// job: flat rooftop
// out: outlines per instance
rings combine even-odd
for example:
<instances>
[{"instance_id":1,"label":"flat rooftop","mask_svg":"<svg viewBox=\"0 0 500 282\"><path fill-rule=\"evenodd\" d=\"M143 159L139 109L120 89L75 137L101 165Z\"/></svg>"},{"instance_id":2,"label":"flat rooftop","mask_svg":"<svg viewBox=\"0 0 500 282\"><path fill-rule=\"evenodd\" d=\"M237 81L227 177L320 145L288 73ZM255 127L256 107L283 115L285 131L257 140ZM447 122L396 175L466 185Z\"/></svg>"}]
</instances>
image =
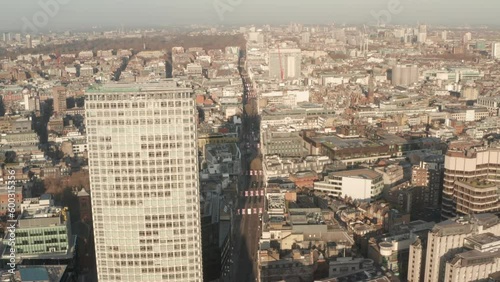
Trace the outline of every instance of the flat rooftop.
<instances>
[{"instance_id":1,"label":"flat rooftop","mask_svg":"<svg viewBox=\"0 0 500 282\"><path fill-rule=\"evenodd\" d=\"M238 151L236 143L224 143L220 144L207 144L205 147L206 151L213 155L213 156L217 156L220 153L230 153L231 155L235 155L239 152Z\"/></svg>"},{"instance_id":2,"label":"flat rooftop","mask_svg":"<svg viewBox=\"0 0 500 282\"><path fill-rule=\"evenodd\" d=\"M131 93L142 92L157 91L173 89L182 89L182 87L178 87L176 80L164 80L159 82L137 83L121 83L98 85L91 86L84 92L89 93Z\"/></svg>"},{"instance_id":3,"label":"flat rooftop","mask_svg":"<svg viewBox=\"0 0 500 282\"><path fill-rule=\"evenodd\" d=\"M401 145L407 143L407 140L394 134L385 133L383 134L378 134L378 135L383 138L379 141L382 143L388 145Z\"/></svg>"},{"instance_id":4,"label":"flat rooftop","mask_svg":"<svg viewBox=\"0 0 500 282\"><path fill-rule=\"evenodd\" d=\"M48 207L33 208L29 208L25 209L22 215L22 219L43 218L45 218L56 217L60 215L62 210L60 207L50 206L46 206Z\"/></svg>"},{"instance_id":5,"label":"flat rooftop","mask_svg":"<svg viewBox=\"0 0 500 282\"><path fill-rule=\"evenodd\" d=\"M461 259L461 266L465 267L466 266L493 263L495 258L496 258L500 257L500 251L487 252L483 252L476 250L472 250L470 251L464 252L459 254L452 260L452 264L458 262L458 259Z\"/></svg>"},{"instance_id":6,"label":"flat rooftop","mask_svg":"<svg viewBox=\"0 0 500 282\"><path fill-rule=\"evenodd\" d=\"M334 150L338 150L352 148L375 147L379 147L385 145L380 142L375 142L370 140L366 138L342 138L336 135L330 135L332 136L327 136L311 137L310 139L316 143L321 144Z\"/></svg>"},{"instance_id":7,"label":"flat rooftop","mask_svg":"<svg viewBox=\"0 0 500 282\"><path fill-rule=\"evenodd\" d=\"M495 214L487 213L482 214L475 214L467 216L458 217L441 222L435 225L431 232L440 234L440 236L445 236L461 234L469 233L473 230L474 226L473 222L476 222L478 226L483 226L483 228L488 228L495 225L499 223L499 218Z\"/></svg>"},{"instance_id":8,"label":"flat rooftop","mask_svg":"<svg viewBox=\"0 0 500 282\"><path fill-rule=\"evenodd\" d=\"M299 179L303 178L316 177L317 177L317 173L313 171L300 171L294 174L293 175L293 176Z\"/></svg>"},{"instance_id":9,"label":"flat rooftop","mask_svg":"<svg viewBox=\"0 0 500 282\"><path fill-rule=\"evenodd\" d=\"M500 237L488 232L489 233L485 233L472 236L465 239L465 240L474 245L480 247L497 242L498 242L500 246Z\"/></svg>"},{"instance_id":10,"label":"flat rooftop","mask_svg":"<svg viewBox=\"0 0 500 282\"><path fill-rule=\"evenodd\" d=\"M379 173L369 169L357 169L355 170L350 170L335 172L330 173L330 175L334 176L343 177L351 177L367 179L375 179L382 176Z\"/></svg>"}]
</instances>

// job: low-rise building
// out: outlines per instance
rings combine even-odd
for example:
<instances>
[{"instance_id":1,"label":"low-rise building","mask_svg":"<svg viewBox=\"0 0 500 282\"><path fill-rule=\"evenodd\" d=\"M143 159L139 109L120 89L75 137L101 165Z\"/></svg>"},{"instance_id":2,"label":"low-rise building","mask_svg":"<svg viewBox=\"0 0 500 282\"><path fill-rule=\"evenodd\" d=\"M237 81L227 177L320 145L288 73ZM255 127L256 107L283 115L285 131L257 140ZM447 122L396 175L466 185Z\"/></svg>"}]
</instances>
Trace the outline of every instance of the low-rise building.
<instances>
[{"instance_id":1,"label":"low-rise building","mask_svg":"<svg viewBox=\"0 0 500 282\"><path fill-rule=\"evenodd\" d=\"M285 256L280 256L280 253L276 250L263 250L259 252L259 281L263 282L282 281L312 281L314 272L314 262L312 253L303 253L303 251L298 250L294 250L289 254Z\"/></svg>"},{"instance_id":2,"label":"low-rise building","mask_svg":"<svg viewBox=\"0 0 500 282\"><path fill-rule=\"evenodd\" d=\"M292 174L296 173L300 171L313 171L320 175L326 166L333 163L331 159L325 156L307 156L304 158L280 157L275 155L273 156L265 156L263 163L263 170L265 178L265 181L272 179L289 177Z\"/></svg>"},{"instance_id":3,"label":"low-rise building","mask_svg":"<svg viewBox=\"0 0 500 282\"><path fill-rule=\"evenodd\" d=\"M205 150L204 154L206 167L201 171L202 177L205 177L217 175L227 175L225 176L234 175L239 175L241 171L241 153L239 148L236 143L224 143L220 144L209 144L205 145Z\"/></svg>"},{"instance_id":4,"label":"low-rise building","mask_svg":"<svg viewBox=\"0 0 500 282\"><path fill-rule=\"evenodd\" d=\"M404 168L400 165L395 165L391 164L391 165L380 167L375 168L375 171L379 173L383 176L384 184L385 188L390 188L403 182L404 180Z\"/></svg>"},{"instance_id":5,"label":"low-rise building","mask_svg":"<svg viewBox=\"0 0 500 282\"><path fill-rule=\"evenodd\" d=\"M262 145L262 155L277 155L283 157L303 157L307 155L307 151L303 148L302 143L302 138L299 132L283 132L277 131L272 128L266 128L262 133L261 141Z\"/></svg>"},{"instance_id":6,"label":"low-rise building","mask_svg":"<svg viewBox=\"0 0 500 282\"><path fill-rule=\"evenodd\" d=\"M331 278L348 275L349 274L356 273L363 270L370 270L374 269L374 261L370 259L361 258L345 257L337 257L336 259L329 262L329 278Z\"/></svg>"},{"instance_id":7,"label":"low-rise building","mask_svg":"<svg viewBox=\"0 0 500 282\"><path fill-rule=\"evenodd\" d=\"M197 64L188 64L186 67L186 74L192 76L201 76L203 71L203 69L201 65Z\"/></svg>"},{"instance_id":8,"label":"low-rise building","mask_svg":"<svg viewBox=\"0 0 500 282\"><path fill-rule=\"evenodd\" d=\"M17 261L23 260L42 261L73 260L75 253L76 236L72 235L68 209L54 206L54 201L50 194L45 194L38 198L33 198L25 199L21 205L21 214L17 220L15 241L16 251L15 253ZM9 248L5 248L2 258L8 258L10 254ZM7 236L4 240L8 240Z\"/></svg>"},{"instance_id":9,"label":"low-rise building","mask_svg":"<svg viewBox=\"0 0 500 282\"><path fill-rule=\"evenodd\" d=\"M85 140L79 139L81 140L74 140L72 143L72 152L75 154L82 154L88 151L88 146L86 140Z\"/></svg>"},{"instance_id":10,"label":"low-rise building","mask_svg":"<svg viewBox=\"0 0 500 282\"><path fill-rule=\"evenodd\" d=\"M316 172L312 171L301 171L290 175L290 180L294 182L297 187L301 188L305 187L310 188L314 187L314 182L318 180L318 175Z\"/></svg>"},{"instance_id":11,"label":"low-rise building","mask_svg":"<svg viewBox=\"0 0 500 282\"><path fill-rule=\"evenodd\" d=\"M500 106L500 96L492 96L494 97L486 96L479 96L477 100L476 105L486 107L490 113L494 115L498 115L499 114Z\"/></svg>"},{"instance_id":12,"label":"low-rise building","mask_svg":"<svg viewBox=\"0 0 500 282\"><path fill-rule=\"evenodd\" d=\"M39 141L39 139L36 133L32 131L28 132L16 133L12 133L2 134L1 137L1 143L6 145L13 146L37 145L38 145Z\"/></svg>"},{"instance_id":13,"label":"low-rise building","mask_svg":"<svg viewBox=\"0 0 500 282\"><path fill-rule=\"evenodd\" d=\"M317 136L309 133L304 136L304 140L306 148L310 148L310 150L317 151L321 154L327 156L333 160L340 160L350 167L362 163L372 163L381 158L387 158L391 157L402 156L407 141L404 139L392 134L382 133L376 132L370 138L351 136L331 135Z\"/></svg>"},{"instance_id":14,"label":"low-rise building","mask_svg":"<svg viewBox=\"0 0 500 282\"><path fill-rule=\"evenodd\" d=\"M319 191L338 198L347 197L358 200L366 200L370 201L379 197L383 191L384 183L382 175L370 169L359 169L357 170L350 170L330 173L323 181L314 183L314 190Z\"/></svg>"},{"instance_id":15,"label":"low-rise building","mask_svg":"<svg viewBox=\"0 0 500 282\"><path fill-rule=\"evenodd\" d=\"M490 111L486 108L473 108L471 109L448 109L446 110L450 112L450 115L451 119L454 119L458 121L465 121L467 122L478 121L490 116Z\"/></svg>"}]
</instances>

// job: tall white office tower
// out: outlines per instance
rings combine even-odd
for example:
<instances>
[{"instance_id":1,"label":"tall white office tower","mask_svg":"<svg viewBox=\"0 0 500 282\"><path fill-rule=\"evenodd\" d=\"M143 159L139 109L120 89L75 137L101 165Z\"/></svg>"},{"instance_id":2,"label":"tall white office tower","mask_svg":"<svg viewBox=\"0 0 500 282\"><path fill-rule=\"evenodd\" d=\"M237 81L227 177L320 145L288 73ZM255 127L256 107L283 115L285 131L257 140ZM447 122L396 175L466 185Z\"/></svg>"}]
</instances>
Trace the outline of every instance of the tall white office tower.
<instances>
[{"instance_id":1,"label":"tall white office tower","mask_svg":"<svg viewBox=\"0 0 500 282\"><path fill-rule=\"evenodd\" d=\"M494 42L496 43L492 43L492 55L494 59L500 59L500 42Z\"/></svg>"},{"instance_id":2,"label":"tall white office tower","mask_svg":"<svg viewBox=\"0 0 500 282\"><path fill-rule=\"evenodd\" d=\"M427 39L427 26L425 25L419 25L418 28L417 41L420 43L425 43Z\"/></svg>"},{"instance_id":3,"label":"tall white office tower","mask_svg":"<svg viewBox=\"0 0 500 282\"><path fill-rule=\"evenodd\" d=\"M86 93L86 119L90 173L93 220L99 282L114 281L155 281L202 282L202 267L200 211L196 118L196 110L191 89L178 87L173 80L153 84L133 84L104 86L97 89L89 89Z\"/></svg>"},{"instance_id":4,"label":"tall white office tower","mask_svg":"<svg viewBox=\"0 0 500 282\"><path fill-rule=\"evenodd\" d=\"M30 49L33 48L32 39L31 35L26 35L26 47Z\"/></svg>"},{"instance_id":5,"label":"tall white office tower","mask_svg":"<svg viewBox=\"0 0 500 282\"><path fill-rule=\"evenodd\" d=\"M472 39L472 34L469 32L468 32L464 34L463 39L464 40L462 40L464 44L465 44L469 43Z\"/></svg>"},{"instance_id":6,"label":"tall white office tower","mask_svg":"<svg viewBox=\"0 0 500 282\"><path fill-rule=\"evenodd\" d=\"M445 29L445 31L442 31L441 34L441 38L443 41L447 41L447 37L448 33Z\"/></svg>"}]
</instances>

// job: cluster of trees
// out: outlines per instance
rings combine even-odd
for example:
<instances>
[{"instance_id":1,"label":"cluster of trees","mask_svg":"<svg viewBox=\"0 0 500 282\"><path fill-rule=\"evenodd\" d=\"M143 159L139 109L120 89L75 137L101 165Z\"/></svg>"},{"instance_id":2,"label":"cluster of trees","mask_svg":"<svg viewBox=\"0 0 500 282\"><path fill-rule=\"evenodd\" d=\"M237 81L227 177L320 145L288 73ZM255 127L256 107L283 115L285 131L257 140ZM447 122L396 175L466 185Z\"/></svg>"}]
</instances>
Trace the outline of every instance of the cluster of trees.
<instances>
[{"instance_id":1,"label":"cluster of trees","mask_svg":"<svg viewBox=\"0 0 500 282\"><path fill-rule=\"evenodd\" d=\"M62 195L66 189L75 187L79 188L85 188L88 192L90 188L90 182L89 175L87 171L81 171L70 174L72 175L65 177L44 177L43 184L45 188L46 193L50 193L54 195Z\"/></svg>"},{"instance_id":2,"label":"cluster of trees","mask_svg":"<svg viewBox=\"0 0 500 282\"><path fill-rule=\"evenodd\" d=\"M202 35L196 36L179 35L170 37L161 36L134 38L103 39L85 40L54 46L55 45L40 46L33 49L22 49L10 52L0 48L0 56L5 56L14 57L21 54L48 54L57 52L62 54L64 53L75 54L83 50L93 50L95 53L97 50L124 49L143 50L145 45L148 50L170 50L176 46L184 46L185 48L196 47L201 47L205 49L222 49L228 46L236 46L245 47L245 40L243 35Z\"/></svg>"},{"instance_id":3,"label":"cluster of trees","mask_svg":"<svg viewBox=\"0 0 500 282\"><path fill-rule=\"evenodd\" d=\"M5 116L6 110L5 111L5 106L3 101L3 97L1 95L0 97L0 117L1 117Z\"/></svg>"},{"instance_id":4,"label":"cluster of trees","mask_svg":"<svg viewBox=\"0 0 500 282\"><path fill-rule=\"evenodd\" d=\"M68 109L71 109L76 107L79 108L83 108L85 104L85 101L83 96L81 97L70 97L66 99L66 104Z\"/></svg>"},{"instance_id":5,"label":"cluster of trees","mask_svg":"<svg viewBox=\"0 0 500 282\"><path fill-rule=\"evenodd\" d=\"M71 222L78 222L80 218L80 215L78 198L73 192L73 188L77 188L79 190L84 187L88 191L90 186L89 181L89 177L88 173L84 172L77 172L68 177L64 178L58 177L46 177L43 182L41 186L45 187L45 193L49 193L53 195L55 200L62 203L62 205L71 208L70 218Z\"/></svg>"},{"instance_id":6,"label":"cluster of trees","mask_svg":"<svg viewBox=\"0 0 500 282\"><path fill-rule=\"evenodd\" d=\"M64 126L69 126L71 121L76 128L79 128L84 125L84 118L82 115L76 114L78 115L66 115L63 120L64 124Z\"/></svg>"},{"instance_id":7,"label":"cluster of trees","mask_svg":"<svg viewBox=\"0 0 500 282\"><path fill-rule=\"evenodd\" d=\"M15 151L6 151L4 157L4 163L15 163L17 158L17 155Z\"/></svg>"},{"instance_id":8,"label":"cluster of trees","mask_svg":"<svg viewBox=\"0 0 500 282\"><path fill-rule=\"evenodd\" d=\"M115 81L119 81L121 74L126 68L128 64L129 60L127 57L123 57L122 59L122 63L121 65L114 74L113 80Z\"/></svg>"}]
</instances>

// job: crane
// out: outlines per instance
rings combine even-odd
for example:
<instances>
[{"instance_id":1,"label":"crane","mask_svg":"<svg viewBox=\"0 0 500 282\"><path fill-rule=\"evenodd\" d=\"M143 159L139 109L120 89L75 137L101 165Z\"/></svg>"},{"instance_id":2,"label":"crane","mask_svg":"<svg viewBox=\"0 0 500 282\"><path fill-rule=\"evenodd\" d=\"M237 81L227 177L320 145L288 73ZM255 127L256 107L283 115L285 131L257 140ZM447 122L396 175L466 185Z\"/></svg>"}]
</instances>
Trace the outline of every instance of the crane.
<instances>
[{"instance_id":1,"label":"crane","mask_svg":"<svg viewBox=\"0 0 500 282\"><path fill-rule=\"evenodd\" d=\"M363 25L364 29L364 36L365 34L364 38L365 42L364 41L365 47L365 52L368 52L369 36L370 38L369 32L368 34L366 25Z\"/></svg>"},{"instance_id":2,"label":"crane","mask_svg":"<svg viewBox=\"0 0 500 282\"><path fill-rule=\"evenodd\" d=\"M281 80L283 83L284 79L284 71L283 67L282 60L281 52L279 44L278 45L278 53L280 66Z\"/></svg>"}]
</instances>

